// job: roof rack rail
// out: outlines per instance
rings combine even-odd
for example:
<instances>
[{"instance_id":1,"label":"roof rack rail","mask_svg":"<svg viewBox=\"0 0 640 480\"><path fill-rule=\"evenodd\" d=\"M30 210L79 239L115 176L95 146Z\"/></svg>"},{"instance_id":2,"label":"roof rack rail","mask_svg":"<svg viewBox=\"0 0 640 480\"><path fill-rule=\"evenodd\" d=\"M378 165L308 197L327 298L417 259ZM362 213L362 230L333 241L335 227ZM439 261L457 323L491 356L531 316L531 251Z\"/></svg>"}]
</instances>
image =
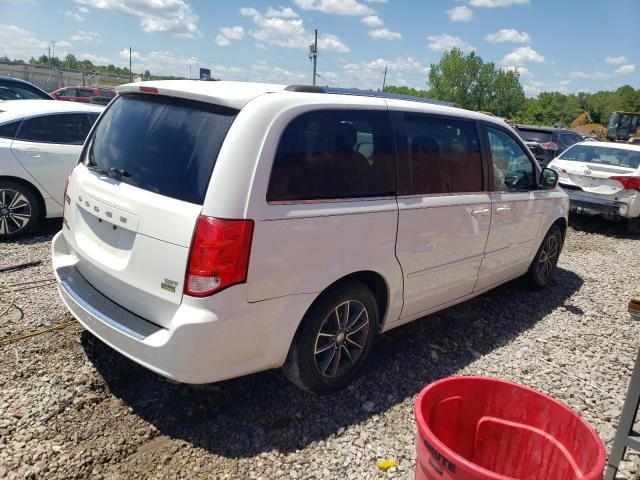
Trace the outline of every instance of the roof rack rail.
<instances>
[{"instance_id":1,"label":"roof rack rail","mask_svg":"<svg viewBox=\"0 0 640 480\"><path fill-rule=\"evenodd\" d=\"M344 95L350 95L401 100L439 105L460 108L457 103L438 100L422 97L417 97L406 95L396 94L385 92L373 91L369 90L351 89L332 87L326 87L307 85L290 85L284 89L288 91L310 93L320 93Z\"/></svg>"}]
</instances>

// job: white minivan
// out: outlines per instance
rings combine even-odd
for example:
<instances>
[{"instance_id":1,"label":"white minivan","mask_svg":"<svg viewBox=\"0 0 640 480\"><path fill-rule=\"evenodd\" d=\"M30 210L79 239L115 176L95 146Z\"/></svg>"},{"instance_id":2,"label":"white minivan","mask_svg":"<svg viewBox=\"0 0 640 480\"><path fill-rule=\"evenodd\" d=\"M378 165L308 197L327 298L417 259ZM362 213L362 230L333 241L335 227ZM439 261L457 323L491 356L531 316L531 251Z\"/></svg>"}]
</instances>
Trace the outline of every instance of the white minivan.
<instances>
[{"instance_id":1,"label":"white minivan","mask_svg":"<svg viewBox=\"0 0 640 480\"><path fill-rule=\"evenodd\" d=\"M544 287L552 276L567 230L568 197L557 185L557 172L541 168L516 133L500 120L466 110L389 95L315 87L225 82L166 81L125 84L90 132L79 161L67 183L63 229L52 241L53 266L61 295L69 310L89 331L123 355L167 378L186 383L209 383L281 366L296 385L319 394L342 388L358 375L378 334L480 294L500 284L524 275L534 287Z\"/></svg>"}]
</instances>

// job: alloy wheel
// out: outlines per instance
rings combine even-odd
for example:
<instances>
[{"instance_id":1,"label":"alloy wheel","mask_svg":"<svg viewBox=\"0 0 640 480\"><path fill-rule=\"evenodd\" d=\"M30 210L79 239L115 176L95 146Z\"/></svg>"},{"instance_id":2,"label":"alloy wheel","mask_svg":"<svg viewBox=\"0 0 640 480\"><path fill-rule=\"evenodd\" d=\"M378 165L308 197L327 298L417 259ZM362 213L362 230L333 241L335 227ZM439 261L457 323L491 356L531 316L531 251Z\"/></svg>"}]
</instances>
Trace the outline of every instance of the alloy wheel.
<instances>
[{"instance_id":1,"label":"alloy wheel","mask_svg":"<svg viewBox=\"0 0 640 480\"><path fill-rule=\"evenodd\" d=\"M314 346L314 356L315 366L322 376L332 378L340 376L353 367L365 348L369 334L369 313L361 302L353 300L347 300L336 306L324 319L316 335Z\"/></svg>"},{"instance_id":2,"label":"alloy wheel","mask_svg":"<svg viewBox=\"0 0 640 480\"><path fill-rule=\"evenodd\" d=\"M550 278L556 263L559 252L559 242L556 235L550 235L544 244L538 259L538 267L540 278L545 282Z\"/></svg>"},{"instance_id":3,"label":"alloy wheel","mask_svg":"<svg viewBox=\"0 0 640 480\"><path fill-rule=\"evenodd\" d=\"M0 235L14 234L25 228L31 219L32 215L32 207L30 202L22 192L11 189L2 189L0 192Z\"/></svg>"}]
</instances>

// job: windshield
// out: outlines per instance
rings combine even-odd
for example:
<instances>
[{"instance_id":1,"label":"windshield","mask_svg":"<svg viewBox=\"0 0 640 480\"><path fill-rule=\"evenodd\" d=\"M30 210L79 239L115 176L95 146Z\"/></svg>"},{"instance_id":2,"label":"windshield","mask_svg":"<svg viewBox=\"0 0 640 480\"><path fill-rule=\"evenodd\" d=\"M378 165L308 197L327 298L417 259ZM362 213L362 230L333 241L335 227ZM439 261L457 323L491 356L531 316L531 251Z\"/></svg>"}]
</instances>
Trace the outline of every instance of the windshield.
<instances>
[{"instance_id":1,"label":"windshield","mask_svg":"<svg viewBox=\"0 0 640 480\"><path fill-rule=\"evenodd\" d=\"M558 157L562 160L575 161L587 163L608 165L636 169L640 166L640 151L636 151L624 149L607 147L593 146L586 144L579 144L571 147Z\"/></svg>"},{"instance_id":2,"label":"windshield","mask_svg":"<svg viewBox=\"0 0 640 480\"><path fill-rule=\"evenodd\" d=\"M524 141L543 143L552 141L553 136L552 132L549 131L535 130L523 128L520 127L517 132Z\"/></svg>"},{"instance_id":3,"label":"windshield","mask_svg":"<svg viewBox=\"0 0 640 480\"><path fill-rule=\"evenodd\" d=\"M87 165L103 172L111 170L118 172L118 180L149 191L191 203L202 204L219 150L238 111L205 103L160 96L130 94L117 97L100 118L87 145Z\"/></svg>"},{"instance_id":4,"label":"windshield","mask_svg":"<svg viewBox=\"0 0 640 480\"><path fill-rule=\"evenodd\" d=\"M8 84L0 85L0 99L5 100L32 99L46 99L51 100L50 96L43 92L39 92L38 90L31 90L20 86Z\"/></svg>"},{"instance_id":5,"label":"windshield","mask_svg":"<svg viewBox=\"0 0 640 480\"><path fill-rule=\"evenodd\" d=\"M610 117L608 128L617 128L618 122L619 120L621 115L618 113L612 113Z\"/></svg>"}]
</instances>

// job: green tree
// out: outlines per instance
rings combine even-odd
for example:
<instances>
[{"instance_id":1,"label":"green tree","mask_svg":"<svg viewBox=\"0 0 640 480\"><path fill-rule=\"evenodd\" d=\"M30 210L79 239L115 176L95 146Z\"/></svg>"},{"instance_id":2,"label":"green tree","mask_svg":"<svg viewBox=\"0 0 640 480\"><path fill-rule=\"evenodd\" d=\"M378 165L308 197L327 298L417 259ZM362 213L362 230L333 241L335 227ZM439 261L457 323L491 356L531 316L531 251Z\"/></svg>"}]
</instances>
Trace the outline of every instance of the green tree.
<instances>
[{"instance_id":1,"label":"green tree","mask_svg":"<svg viewBox=\"0 0 640 480\"><path fill-rule=\"evenodd\" d=\"M454 102L464 108L491 112L501 117L512 117L524 104L524 93L517 72L497 69L493 62L486 63L474 52L465 55L460 49L454 48L444 54L438 64L432 65L428 77L429 93L433 98Z\"/></svg>"}]
</instances>

